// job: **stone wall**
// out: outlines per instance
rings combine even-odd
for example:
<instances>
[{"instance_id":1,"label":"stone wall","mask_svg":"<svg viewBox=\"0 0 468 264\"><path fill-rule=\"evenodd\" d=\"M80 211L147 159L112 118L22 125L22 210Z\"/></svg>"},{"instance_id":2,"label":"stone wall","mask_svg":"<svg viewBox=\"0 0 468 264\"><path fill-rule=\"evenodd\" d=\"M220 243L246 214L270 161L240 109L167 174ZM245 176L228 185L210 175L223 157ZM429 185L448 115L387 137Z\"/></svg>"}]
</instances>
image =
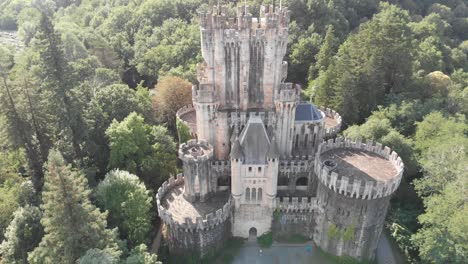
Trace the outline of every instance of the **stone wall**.
<instances>
[{"instance_id":1,"label":"stone wall","mask_svg":"<svg viewBox=\"0 0 468 264\"><path fill-rule=\"evenodd\" d=\"M335 137L340 131L341 129L342 122L342 118L340 114L334 110L329 108L321 107L318 108L324 113L326 117L334 119L336 121L336 125L329 127L325 127L324 132L324 138L327 139Z\"/></svg>"},{"instance_id":2,"label":"stone wall","mask_svg":"<svg viewBox=\"0 0 468 264\"><path fill-rule=\"evenodd\" d=\"M166 193L171 189L184 184L184 177L180 174L175 178L171 178L162 184L156 195L156 199L159 216L164 224L165 233L163 233L165 241L168 243L170 251L176 254L183 254L194 253L203 256L211 250L215 250L221 247L226 239L230 237L231 225L230 221L232 214L233 202L230 197L228 201L222 208L213 213L210 213L202 217L198 217L194 222L191 218L185 218L183 222L175 221L172 216L162 205L162 201L165 197Z\"/></svg>"},{"instance_id":3,"label":"stone wall","mask_svg":"<svg viewBox=\"0 0 468 264\"><path fill-rule=\"evenodd\" d=\"M197 137L196 132L197 134L196 127L196 120L195 118L194 123L190 123L183 119L182 117L187 114L191 112L195 112L195 109L192 104L191 104L184 106L176 112L176 116L177 120L181 122L186 125L189 129L190 135L194 138L195 138ZM195 117L197 116L194 113Z\"/></svg>"},{"instance_id":4,"label":"stone wall","mask_svg":"<svg viewBox=\"0 0 468 264\"><path fill-rule=\"evenodd\" d=\"M317 200L324 213L317 214L316 221L316 232L314 236L314 242L324 250L333 255L348 255L360 259L367 259L372 260L381 234L392 193L398 188L402 177L404 165L400 157L388 147L384 147L379 143L368 141L364 143L359 139L355 141L348 139L338 138L328 140L320 145L315 162L315 172L319 180L317 194ZM351 183L346 175L340 175L333 171L334 167L329 167L321 157L322 153L339 148L352 149L370 152L374 153L390 161L396 169L396 173L389 181L365 180L355 180Z\"/></svg>"},{"instance_id":5,"label":"stone wall","mask_svg":"<svg viewBox=\"0 0 468 264\"><path fill-rule=\"evenodd\" d=\"M315 173L320 181L329 188L339 193L352 198L367 199L375 199L390 195L398 188L403 174L404 166L403 162L396 152L392 151L388 146L383 147L382 144L371 141L364 143L359 139L353 141L350 139L337 138L335 139L330 139L320 145L318 150L314 168ZM331 168L325 165L321 157L321 154L327 151L339 148L346 148L366 151L374 153L390 161L395 166L397 173L393 178L386 182L371 180L358 180L356 179L351 183L349 179L346 175L339 175Z\"/></svg>"},{"instance_id":6,"label":"stone wall","mask_svg":"<svg viewBox=\"0 0 468 264\"><path fill-rule=\"evenodd\" d=\"M301 198L297 197L284 197L280 198L276 198L275 204L277 208L273 214L272 232L275 238L282 237L287 237L293 235L301 235L312 239L314 235L316 226L315 219L315 215L320 212L319 204L316 198L304 197Z\"/></svg>"},{"instance_id":7,"label":"stone wall","mask_svg":"<svg viewBox=\"0 0 468 264\"><path fill-rule=\"evenodd\" d=\"M316 232L314 236L314 242L325 251L334 255L346 255L361 259L373 260L383 227L390 200L390 196L369 200L350 198L335 192L320 182L318 188L318 200L324 213L317 214L316 221Z\"/></svg>"}]
</instances>

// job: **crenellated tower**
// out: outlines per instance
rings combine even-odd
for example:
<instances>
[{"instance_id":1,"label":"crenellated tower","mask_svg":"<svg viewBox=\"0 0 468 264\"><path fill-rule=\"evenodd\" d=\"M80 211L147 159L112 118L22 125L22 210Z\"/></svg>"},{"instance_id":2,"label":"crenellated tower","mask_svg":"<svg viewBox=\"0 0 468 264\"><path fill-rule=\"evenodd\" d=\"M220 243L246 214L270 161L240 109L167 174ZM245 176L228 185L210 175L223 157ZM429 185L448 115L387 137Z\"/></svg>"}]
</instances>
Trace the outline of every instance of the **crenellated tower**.
<instances>
[{"instance_id":1,"label":"crenellated tower","mask_svg":"<svg viewBox=\"0 0 468 264\"><path fill-rule=\"evenodd\" d=\"M282 62L286 52L288 35L289 13L286 8L261 7L260 18L253 18L246 5L237 8L237 17L228 18L225 7L214 7L212 11L201 13L200 18L202 53L205 62L199 65L199 72L204 74L199 76L199 84L209 84L213 86L221 108L246 110L250 108L265 109L273 108L275 92L279 89L279 84L286 78L286 62Z\"/></svg>"},{"instance_id":2,"label":"crenellated tower","mask_svg":"<svg viewBox=\"0 0 468 264\"><path fill-rule=\"evenodd\" d=\"M183 162L183 169L185 178L184 185L184 196L187 200L192 202L198 199L202 202L206 200L208 196L216 191L216 182L212 180L211 165L210 165L213 155L213 148L205 141L190 140L186 143L180 145L179 150L179 157Z\"/></svg>"}]
</instances>

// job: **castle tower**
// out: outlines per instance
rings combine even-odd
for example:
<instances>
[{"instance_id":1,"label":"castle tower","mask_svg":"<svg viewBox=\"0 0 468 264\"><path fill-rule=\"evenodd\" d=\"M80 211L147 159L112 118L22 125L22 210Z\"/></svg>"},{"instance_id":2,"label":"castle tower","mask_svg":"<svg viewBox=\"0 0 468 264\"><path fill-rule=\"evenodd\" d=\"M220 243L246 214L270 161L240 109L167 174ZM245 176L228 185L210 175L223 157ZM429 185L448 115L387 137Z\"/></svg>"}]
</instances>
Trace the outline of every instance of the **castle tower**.
<instances>
[{"instance_id":1,"label":"castle tower","mask_svg":"<svg viewBox=\"0 0 468 264\"><path fill-rule=\"evenodd\" d=\"M267 153L267 170L266 174L268 178L268 183L266 187L265 198L266 204L272 206L274 205L273 201L276 197L277 191L278 178L279 164L279 152L276 141L274 136L271 142L269 149Z\"/></svg>"},{"instance_id":2,"label":"castle tower","mask_svg":"<svg viewBox=\"0 0 468 264\"><path fill-rule=\"evenodd\" d=\"M211 171L211 162L213 155L213 147L205 141L188 140L190 141L180 145L179 150L179 157L183 162L183 170L185 179L184 182L184 196L188 201L192 202L198 199L203 202L207 199L210 194L216 191L216 183L213 181Z\"/></svg>"},{"instance_id":3,"label":"castle tower","mask_svg":"<svg viewBox=\"0 0 468 264\"><path fill-rule=\"evenodd\" d=\"M284 83L280 86L275 103L276 111L277 115L276 126L276 137L278 140L278 147L281 158L287 158L291 156L292 147L293 139L293 129L295 120L295 116L296 108L299 98L299 89L290 83Z\"/></svg>"},{"instance_id":4,"label":"castle tower","mask_svg":"<svg viewBox=\"0 0 468 264\"><path fill-rule=\"evenodd\" d=\"M347 255L360 259L371 260L375 257L375 253L382 230L392 194L398 187L402 177L404 165L400 157L388 147L384 147L379 143L369 141L363 144L360 140L354 141L338 138L320 144L315 163L315 172L319 180L317 196L322 213L318 214L316 220L316 231L313 241L325 251L334 255Z\"/></svg>"},{"instance_id":5,"label":"castle tower","mask_svg":"<svg viewBox=\"0 0 468 264\"><path fill-rule=\"evenodd\" d=\"M288 35L289 11L285 8L261 7L260 18L253 18L246 6L237 8L237 16L233 18L228 18L224 7L214 7L212 11L200 14L200 26L201 32L202 54L205 62L199 65L199 72L204 74L198 76L200 84L209 84L213 86L221 108L246 110L250 108L261 108L270 109L274 107L274 96L286 74L286 63L282 61L286 53Z\"/></svg>"},{"instance_id":6,"label":"castle tower","mask_svg":"<svg viewBox=\"0 0 468 264\"><path fill-rule=\"evenodd\" d=\"M230 154L231 162L231 194L234 199L235 205L237 208L240 206L241 200L243 193L243 186L242 182L243 182L241 175L242 164L244 160L244 154L242 153L242 149L239 142L239 138L236 138L233 143L232 149Z\"/></svg>"}]
</instances>

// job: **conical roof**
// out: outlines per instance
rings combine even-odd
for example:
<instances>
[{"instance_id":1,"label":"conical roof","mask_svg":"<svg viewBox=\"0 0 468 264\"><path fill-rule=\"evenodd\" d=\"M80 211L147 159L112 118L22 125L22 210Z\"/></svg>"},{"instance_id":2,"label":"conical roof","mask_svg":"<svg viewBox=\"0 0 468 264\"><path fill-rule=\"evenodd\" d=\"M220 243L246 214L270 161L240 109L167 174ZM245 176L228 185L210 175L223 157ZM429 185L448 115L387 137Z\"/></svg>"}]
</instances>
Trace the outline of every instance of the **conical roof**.
<instances>
[{"instance_id":1,"label":"conical roof","mask_svg":"<svg viewBox=\"0 0 468 264\"><path fill-rule=\"evenodd\" d=\"M244 157L243 151L238 138L236 138L233 143L232 145L231 154L230 152L230 157L236 159L240 159Z\"/></svg>"},{"instance_id":2,"label":"conical roof","mask_svg":"<svg viewBox=\"0 0 468 264\"><path fill-rule=\"evenodd\" d=\"M270 144L267 154L267 158L275 159L279 157L279 150L276 142L276 138L274 136Z\"/></svg>"}]
</instances>

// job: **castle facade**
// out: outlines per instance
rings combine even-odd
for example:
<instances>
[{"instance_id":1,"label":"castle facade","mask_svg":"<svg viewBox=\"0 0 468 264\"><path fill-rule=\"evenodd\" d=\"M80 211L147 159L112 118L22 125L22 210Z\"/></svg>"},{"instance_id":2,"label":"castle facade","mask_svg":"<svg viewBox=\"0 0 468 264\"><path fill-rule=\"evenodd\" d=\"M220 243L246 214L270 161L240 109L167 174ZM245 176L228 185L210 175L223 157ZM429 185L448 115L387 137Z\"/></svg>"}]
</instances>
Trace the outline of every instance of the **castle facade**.
<instances>
[{"instance_id":1,"label":"castle facade","mask_svg":"<svg viewBox=\"0 0 468 264\"><path fill-rule=\"evenodd\" d=\"M289 17L287 7L261 7L260 18L253 18L246 6L238 8L236 17L228 17L226 9L214 7L212 11L200 14L201 45L204 62L198 65L198 84L193 85L193 104L180 109L177 114L178 121L187 125L194 139L182 144L179 149L179 157L183 163L183 173L165 182L156 195L159 214L164 224L164 237L173 253L195 253L203 255L219 247L231 236L248 238L270 232L277 238L299 233L308 237L324 250L334 255L347 255L362 259L373 259L382 230L391 195L399 186L403 172L403 164L399 156L389 148L375 142L335 138L341 127L341 115L330 109L317 108L309 102L300 102L300 87L286 82L287 63L283 61L287 49Z\"/></svg>"}]
</instances>

